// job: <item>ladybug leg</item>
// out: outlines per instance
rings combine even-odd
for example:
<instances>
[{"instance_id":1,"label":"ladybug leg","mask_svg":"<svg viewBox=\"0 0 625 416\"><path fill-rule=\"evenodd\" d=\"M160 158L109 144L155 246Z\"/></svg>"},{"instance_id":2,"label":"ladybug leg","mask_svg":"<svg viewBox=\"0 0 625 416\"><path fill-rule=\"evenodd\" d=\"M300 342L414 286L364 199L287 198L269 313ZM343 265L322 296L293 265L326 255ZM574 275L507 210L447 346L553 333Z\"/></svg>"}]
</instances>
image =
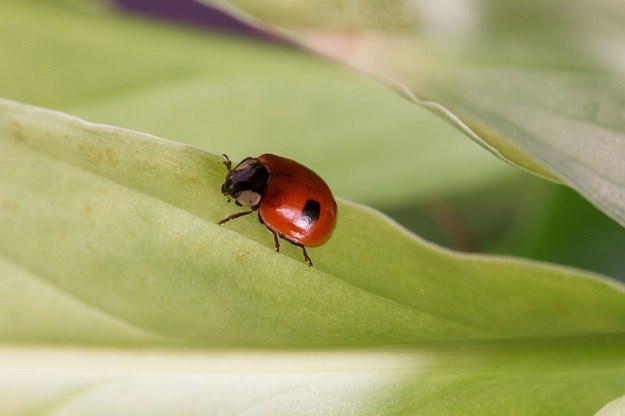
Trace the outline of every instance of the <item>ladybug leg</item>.
<instances>
[{"instance_id":1,"label":"ladybug leg","mask_svg":"<svg viewBox=\"0 0 625 416\"><path fill-rule=\"evenodd\" d=\"M309 267L311 267L313 264L311 260L306 251L305 246L301 245L300 247L302 248L305 261L307 262Z\"/></svg>"},{"instance_id":2,"label":"ladybug leg","mask_svg":"<svg viewBox=\"0 0 625 416\"><path fill-rule=\"evenodd\" d=\"M259 222L265 226L267 230L271 232L273 234L275 247L276 252L280 252L280 246L277 232L276 232L267 226L265 222L263 221L262 217L259 212L258 216Z\"/></svg>"},{"instance_id":3,"label":"ladybug leg","mask_svg":"<svg viewBox=\"0 0 625 416\"><path fill-rule=\"evenodd\" d=\"M303 253L305 262L307 263L309 267L313 266L313 264L311 259L307 254L305 246L301 244L299 244L283 236L280 237L283 238L290 243L301 248L302 248ZM274 232L274 237L276 241L276 249L278 252L278 242L276 234L274 231L268 228L273 234ZM261 218L261 223L262 221L264 225L264 223ZM259 220L260 218L260 213L259 215Z\"/></svg>"},{"instance_id":4,"label":"ladybug leg","mask_svg":"<svg viewBox=\"0 0 625 416\"><path fill-rule=\"evenodd\" d=\"M274 236L275 250L277 252L281 251L280 250L280 246L278 238L278 234L274 231L273 230L269 230L273 235Z\"/></svg>"},{"instance_id":5,"label":"ladybug leg","mask_svg":"<svg viewBox=\"0 0 625 416\"><path fill-rule=\"evenodd\" d=\"M256 210L252 210L250 211L246 211L233 214L227 217L219 222L219 225L222 225L226 223L231 220L253 213Z\"/></svg>"}]
</instances>

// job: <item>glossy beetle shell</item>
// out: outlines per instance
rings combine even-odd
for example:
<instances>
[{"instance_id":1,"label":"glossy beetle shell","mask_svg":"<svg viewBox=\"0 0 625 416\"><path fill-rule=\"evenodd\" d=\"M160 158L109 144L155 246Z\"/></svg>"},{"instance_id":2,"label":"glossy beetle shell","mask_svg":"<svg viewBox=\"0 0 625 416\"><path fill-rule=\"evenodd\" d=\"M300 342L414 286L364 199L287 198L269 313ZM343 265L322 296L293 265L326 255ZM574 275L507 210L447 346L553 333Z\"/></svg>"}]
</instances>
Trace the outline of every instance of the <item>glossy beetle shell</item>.
<instances>
[{"instance_id":1,"label":"glossy beetle shell","mask_svg":"<svg viewBox=\"0 0 625 416\"><path fill-rule=\"evenodd\" d=\"M325 243L331 235L336 224L337 214L337 206L333 196L328 186L315 172L293 160L271 154L264 154L256 158L266 167L270 174L267 186L261 199L259 209L259 217L266 227L295 244L312 247Z\"/></svg>"}]
</instances>

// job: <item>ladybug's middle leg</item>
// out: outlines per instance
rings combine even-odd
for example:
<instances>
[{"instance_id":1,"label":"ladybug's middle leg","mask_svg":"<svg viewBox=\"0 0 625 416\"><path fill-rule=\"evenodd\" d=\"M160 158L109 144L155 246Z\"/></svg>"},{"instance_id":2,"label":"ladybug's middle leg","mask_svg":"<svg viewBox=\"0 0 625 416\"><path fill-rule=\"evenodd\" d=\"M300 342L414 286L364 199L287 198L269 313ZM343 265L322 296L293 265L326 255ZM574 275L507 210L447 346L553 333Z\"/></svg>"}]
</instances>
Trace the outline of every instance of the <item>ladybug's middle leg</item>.
<instances>
[{"instance_id":1,"label":"ladybug's middle leg","mask_svg":"<svg viewBox=\"0 0 625 416\"><path fill-rule=\"evenodd\" d=\"M280 246L278 238L278 234L274 231L270 229L268 230L273 234L274 238L275 247L275 251L278 252L280 251Z\"/></svg>"},{"instance_id":2,"label":"ladybug's middle leg","mask_svg":"<svg viewBox=\"0 0 625 416\"><path fill-rule=\"evenodd\" d=\"M268 226L267 226L259 212L258 216L259 222L265 226L267 230L271 232L272 233L274 237L275 251L278 252L280 251L280 246L278 237L279 237L278 233L276 232Z\"/></svg>"},{"instance_id":3,"label":"ladybug's middle leg","mask_svg":"<svg viewBox=\"0 0 625 416\"><path fill-rule=\"evenodd\" d=\"M311 267L313 264L311 260L306 251L306 250L305 246L301 245L299 246L302 248L305 261L307 262L309 267Z\"/></svg>"}]
</instances>

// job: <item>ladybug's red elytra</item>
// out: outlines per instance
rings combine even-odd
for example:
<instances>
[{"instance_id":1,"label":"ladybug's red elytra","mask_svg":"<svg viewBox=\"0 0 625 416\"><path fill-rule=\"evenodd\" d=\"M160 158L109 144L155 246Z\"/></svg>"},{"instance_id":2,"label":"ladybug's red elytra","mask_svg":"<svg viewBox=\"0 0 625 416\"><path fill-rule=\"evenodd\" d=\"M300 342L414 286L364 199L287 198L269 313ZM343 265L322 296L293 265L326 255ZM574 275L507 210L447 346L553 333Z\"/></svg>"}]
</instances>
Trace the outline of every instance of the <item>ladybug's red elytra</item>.
<instances>
[{"instance_id":1,"label":"ladybug's red elytra","mask_svg":"<svg viewBox=\"0 0 625 416\"><path fill-rule=\"evenodd\" d=\"M331 235L336 223L337 215L337 207L336 202L328 186L315 172L293 160L271 154L264 154L255 158L250 157L246 158L233 168L230 159L224 153L224 163L228 170L225 181L221 188L222 193L228 197L228 203L233 197L236 205L252 208L251 210L232 214L218 223L221 225L233 219L258 211L259 221L273 234L276 252L280 247L278 236L293 244L302 248L305 261L312 267L312 262L306 251L306 247L319 246L326 242Z\"/></svg>"}]
</instances>

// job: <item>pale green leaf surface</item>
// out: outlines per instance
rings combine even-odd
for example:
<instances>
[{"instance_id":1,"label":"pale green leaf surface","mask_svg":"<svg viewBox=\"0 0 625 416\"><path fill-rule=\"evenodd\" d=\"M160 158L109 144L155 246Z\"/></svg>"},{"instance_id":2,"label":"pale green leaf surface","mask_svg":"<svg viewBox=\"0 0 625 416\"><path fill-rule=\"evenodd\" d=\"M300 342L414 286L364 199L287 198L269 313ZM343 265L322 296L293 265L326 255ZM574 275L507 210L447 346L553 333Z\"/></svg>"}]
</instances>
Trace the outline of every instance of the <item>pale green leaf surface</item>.
<instances>
[{"instance_id":1,"label":"pale green leaf surface","mask_svg":"<svg viewBox=\"0 0 625 416\"><path fill-rule=\"evenodd\" d=\"M483 415L588 415L596 411L606 402L621 394L625 388L622 348L623 338L602 338L556 341L501 343L463 343L460 347L446 344L361 350L295 351L216 351L107 349L0 347L0 412L15 415L124 415L128 414L157 415L181 414L190 415L218 414L269 415L366 415L397 414L442 415L478 414Z\"/></svg>"},{"instance_id":2,"label":"pale green leaf surface","mask_svg":"<svg viewBox=\"0 0 625 416\"><path fill-rule=\"evenodd\" d=\"M298 249L283 243L283 253L274 253L272 238L254 218L241 219L220 228L216 222L236 209L218 191L225 173L220 158L188 146L131 131L87 123L69 116L4 100L0 102L0 272L0 334L2 341L24 346L0 348L0 409L11 414L168 414L181 409L186 415L213 412L261 414L324 414L402 414L416 411L436 415L477 411L495 416L515 402L520 414L545 414L545 406L563 414L589 414L625 391L622 335L625 324L625 293L617 283L579 271L511 259L453 254L419 240L373 210L341 201L339 224L332 239L323 247L309 250L316 267L307 268ZM409 343L418 345L374 351L344 348ZM219 351L221 346L273 347L273 351ZM553 402L553 396L569 391L574 399ZM340 351L311 350L323 346L343 347ZM305 348L308 352L282 352L282 348ZM560 336L576 336L556 342L548 339ZM52 346L74 343L72 350ZM144 350L138 346L167 349Z\"/></svg>"},{"instance_id":3,"label":"pale green leaf surface","mask_svg":"<svg viewBox=\"0 0 625 416\"><path fill-rule=\"evenodd\" d=\"M62 110L93 121L120 126L176 139L216 153L226 153L234 159L271 152L306 161L313 166L324 169L326 178L338 195L382 207L388 207L434 196L443 196L500 183L515 175L514 170L491 158L453 129L428 112L414 107L376 83L293 49L207 32L201 32L113 14L84 13L45 2L27 1L5 1L0 16L0 89L3 97ZM371 186L371 175L375 171L376 186Z\"/></svg>"},{"instance_id":4,"label":"pale green leaf surface","mask_svg":"<svg viewBox=\"0 0 625 416\"><path fill-rule=\"evenodd\" d=\"M590 3L583 1L527 2L479 0L441 3L426 0L415 2L381 2L362 0L324 2L323 13L312 13L318 7L302 2L276 3L232 0L224 3L237 5L263 20L291 30L302 44L345 63L373 74L403 92L415 101L437 112L501 158L544 177L556 178L573 188L621 224L625 225L625 171L623 167L625 136L625 87L623 57L625 9L622 2L607 0Z\"/></svg>"}]
</instances>

